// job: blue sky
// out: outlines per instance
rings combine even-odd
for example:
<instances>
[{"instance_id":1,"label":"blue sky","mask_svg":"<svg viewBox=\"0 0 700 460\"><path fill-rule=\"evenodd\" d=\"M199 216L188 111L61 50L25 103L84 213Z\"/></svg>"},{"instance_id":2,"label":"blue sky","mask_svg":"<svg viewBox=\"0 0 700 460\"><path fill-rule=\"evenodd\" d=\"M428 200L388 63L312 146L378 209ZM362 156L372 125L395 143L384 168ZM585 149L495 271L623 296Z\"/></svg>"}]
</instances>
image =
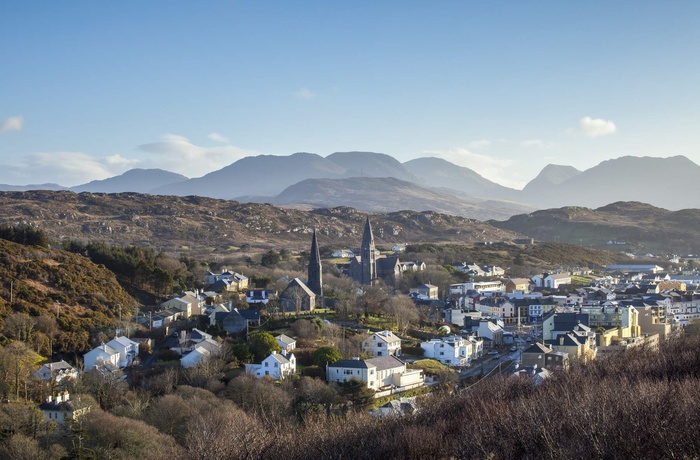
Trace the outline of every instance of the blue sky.
<instances>
[{"instance_id":1,"label":"blue sky","mask_svg":"<svg viewBox=\"0 0 700 460\"><path fill-rule=\"evenodd\" d=\"M131 2L3 0L0 11L0 183L19 184L54 182L68 186L113 176L133 167L166 169L194 178L232 163L244 156L262 154L286 155L303 150L326 156L336 151L361 150L386 153L402 161L424 156L437 156L472 169L504 185L521 187L550 162L586 169L606 159L627 155L664 157L683 155L700 164L700 2L594 1L581 2L371 1L163 1Z\"/></svg>"}]
</instances>

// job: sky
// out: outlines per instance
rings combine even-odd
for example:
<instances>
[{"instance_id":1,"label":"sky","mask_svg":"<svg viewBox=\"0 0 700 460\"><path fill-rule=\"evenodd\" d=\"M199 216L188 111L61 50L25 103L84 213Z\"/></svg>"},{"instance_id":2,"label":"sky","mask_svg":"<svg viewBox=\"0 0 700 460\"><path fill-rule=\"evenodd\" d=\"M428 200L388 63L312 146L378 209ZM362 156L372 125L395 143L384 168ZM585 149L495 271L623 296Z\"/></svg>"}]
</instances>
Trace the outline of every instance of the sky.
<instances>
[{"instance_id":1,"label":"sky","mask_svg":"<svg viewBox=\"0 0 700 460\"><path fill-rule=\"evenodd\" d=\"M159 168L196 178L254 154L287 155L302 151L326 156L337 151L374 151L388 154L401 161L433 155L472 169L501 185L521 188L549 163L570 165L582 170L624 155L665 157L683 155L700 164L700 1L527 1L288 1L49 1L3 0L0 4L0 183L17 185L51 183L72 186L117 175L133 168Z\"/></svg>"}]
</instances>

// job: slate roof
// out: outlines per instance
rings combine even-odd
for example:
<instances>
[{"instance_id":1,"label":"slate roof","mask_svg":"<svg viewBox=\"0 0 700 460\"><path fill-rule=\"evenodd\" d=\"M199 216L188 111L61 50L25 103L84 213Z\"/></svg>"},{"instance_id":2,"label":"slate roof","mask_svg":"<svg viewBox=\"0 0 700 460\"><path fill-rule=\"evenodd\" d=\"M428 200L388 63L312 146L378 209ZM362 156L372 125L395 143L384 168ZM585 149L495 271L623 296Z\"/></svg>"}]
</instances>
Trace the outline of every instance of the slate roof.
<instances>
[{"instance_id":1,"label":"slate roof","mask_svg":"<svg viewBox=\"0 0 700 460\"><path fill-rule=\"evenodd\" d=\"M296 340L284 334L280 334L279 336L275 337L278 340L287 345L291 345L291 344L296 342Z\"/></svg>"},{"instance_id":2,"label":"slate roof","mask_svg":"<svg viewBox=\"0 0 700 460\"><path fill-rule=\"evenodd\" d=\"M367 362L363 360L347 359L342 359L328 365L329 367L344 368L366 369L370 367Z\"/></svg>"},{"instance_id":3,"label":"slate roof","mask_svg":"<svg viewBox=\"0 0 700 460\"><path fill-rule=\"evenodd\" d=\"M378 357L367 360L366 359L367 365L371 365L376 366L378 372L379 371L395 368L406 365L400 360L391 354L387 356Z\"/></svg>"}]
</instances>

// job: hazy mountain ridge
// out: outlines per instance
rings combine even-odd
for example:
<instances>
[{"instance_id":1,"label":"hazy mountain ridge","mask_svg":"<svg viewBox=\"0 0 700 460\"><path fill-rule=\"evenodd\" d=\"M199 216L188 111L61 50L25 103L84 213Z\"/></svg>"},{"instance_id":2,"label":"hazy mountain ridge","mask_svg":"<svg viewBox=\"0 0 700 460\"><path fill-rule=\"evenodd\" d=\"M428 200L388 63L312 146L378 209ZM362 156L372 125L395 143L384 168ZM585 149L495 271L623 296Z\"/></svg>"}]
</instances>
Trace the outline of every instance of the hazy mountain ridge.
<instances>
[{"instance_id":1,"label":"hazy mountain ridge","mask_svg":"<svg viewBox=\"0 0 700 460\"><path fill-rule=\"evenodd\" d=\"M276 197L266 201L274 204L283 205L303 204L313 207L328 207L347 206L367 211L384 213L403 210L432 211L483 220L491 218L507 218L515 212L505 204L471 197L456 197L460 192L452 193L434 189L426 189L415 184L392 177L377 178L363 177L355 177L346 179L307 179L286 189ZM526 207L519 207L518 212L528 211ZM502 207L508 211L501 211Z\"/></svg>"},{"instance_id":2,"label":"hazy mountain ridge","mask_svg":"<svg viewBox=\"0 0 700 460\"><path fill-rule=\"evenodd\" d=\"M176 183L183 182L189 180L186 176L159 169L132 169L120 175L102 180L92 181L86 184L70 188L70 190L77 192L118 193L126 192L145 193L149 193L156 188Z\"/></svg>"},{"instance_id":3,"label":"hazy mountain ridge","mask_svg":"<svg viewBox=\"0 0 700 460\"><path fill-rule=\"evenodd\" d=\"M430 157L424 157L405 162L404 166L415 175L420 178L420 183L433 187L441 187L456 190L477 197L515 199L519 191L490 181L471 169L459 166L440 158Z\"/></svg>"},{"instance_id":4,"label":"hazy mountain ridge","mask_svg":"<svg viewBox=\"0 0 700 460\"><path fill-rule=\"evenodd\" d=\"M316 154L300 152L289 156L262 155L243 158L228 166L198 178L179 180L184 177L160 170L143 171L141 179L134 182L131 171L103 181L95 181L72 189L77 190L114 192L135 191L152 194L186 196L193 195L244 201L285 203L291 205L349 205L368 210L385 210L417 207L423 209L426 203L434 203L437 208L446 212L459 212L466 216L485 218L503 218L532 209L571 206L599 207L615 201L640 201L668 209L700 208L700 184L696 179L700 174L700 166L681 156L666 158L628 156L606 161L583 172L569 166L549 165L521 191L504 187L486 179L474 171L438 158L420 158L401 163L389 155L370 152L337 152L324 158ZM407 200L384 208L377 202L376 187L354 190L355 182L346 180L355 177L375 178L392 177L415 184ZM398 196L405 187L386 180L386 196ZM289 189L308 179L325 179L309 189L308 183ZM26 190L34 186L0 186L0 190ZM453 197L451 204L436 200L435 193ZM298 192L306 187L315 197L305 197ZM47 184L36 188L54 188L54 184ZM291 192L295 193L296 204L291 201ZM318 201L324 194L329 196L325 201Z\"/></svg>"}]
</instances>

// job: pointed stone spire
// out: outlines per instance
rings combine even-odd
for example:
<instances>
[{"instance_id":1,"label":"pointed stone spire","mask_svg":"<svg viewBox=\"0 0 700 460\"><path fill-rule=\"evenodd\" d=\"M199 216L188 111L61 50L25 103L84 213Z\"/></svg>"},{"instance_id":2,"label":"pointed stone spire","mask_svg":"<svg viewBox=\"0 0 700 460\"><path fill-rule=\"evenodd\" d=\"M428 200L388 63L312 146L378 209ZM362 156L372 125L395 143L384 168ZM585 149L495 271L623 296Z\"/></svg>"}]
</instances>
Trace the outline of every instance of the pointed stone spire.
<instances>
[{"instance_id":1,"label":"pointed stone spire","mask_svg":"<svg viewBox=\"0 0 700 460\"><path fill-rule=\"evenodd\" d=\"M317 240L316 228L314 227L310 252L308 271L308 277L307 286L318 296L323 297L322 265L321 264L320 252Z\"/></svg>"},{"instance_id":2,"label":"pointed stone spire","mask_svg":"<svg viewBox=\"0 0 700 460\"><path fill-rule=\"evenodd\" d=\"M369 218L369 215L366 220L361 247L361 260L362 274L360 282L364 285L370 285L376 277L376 265L375 246L373 234Z\"/></svg>"}]
</instances>

